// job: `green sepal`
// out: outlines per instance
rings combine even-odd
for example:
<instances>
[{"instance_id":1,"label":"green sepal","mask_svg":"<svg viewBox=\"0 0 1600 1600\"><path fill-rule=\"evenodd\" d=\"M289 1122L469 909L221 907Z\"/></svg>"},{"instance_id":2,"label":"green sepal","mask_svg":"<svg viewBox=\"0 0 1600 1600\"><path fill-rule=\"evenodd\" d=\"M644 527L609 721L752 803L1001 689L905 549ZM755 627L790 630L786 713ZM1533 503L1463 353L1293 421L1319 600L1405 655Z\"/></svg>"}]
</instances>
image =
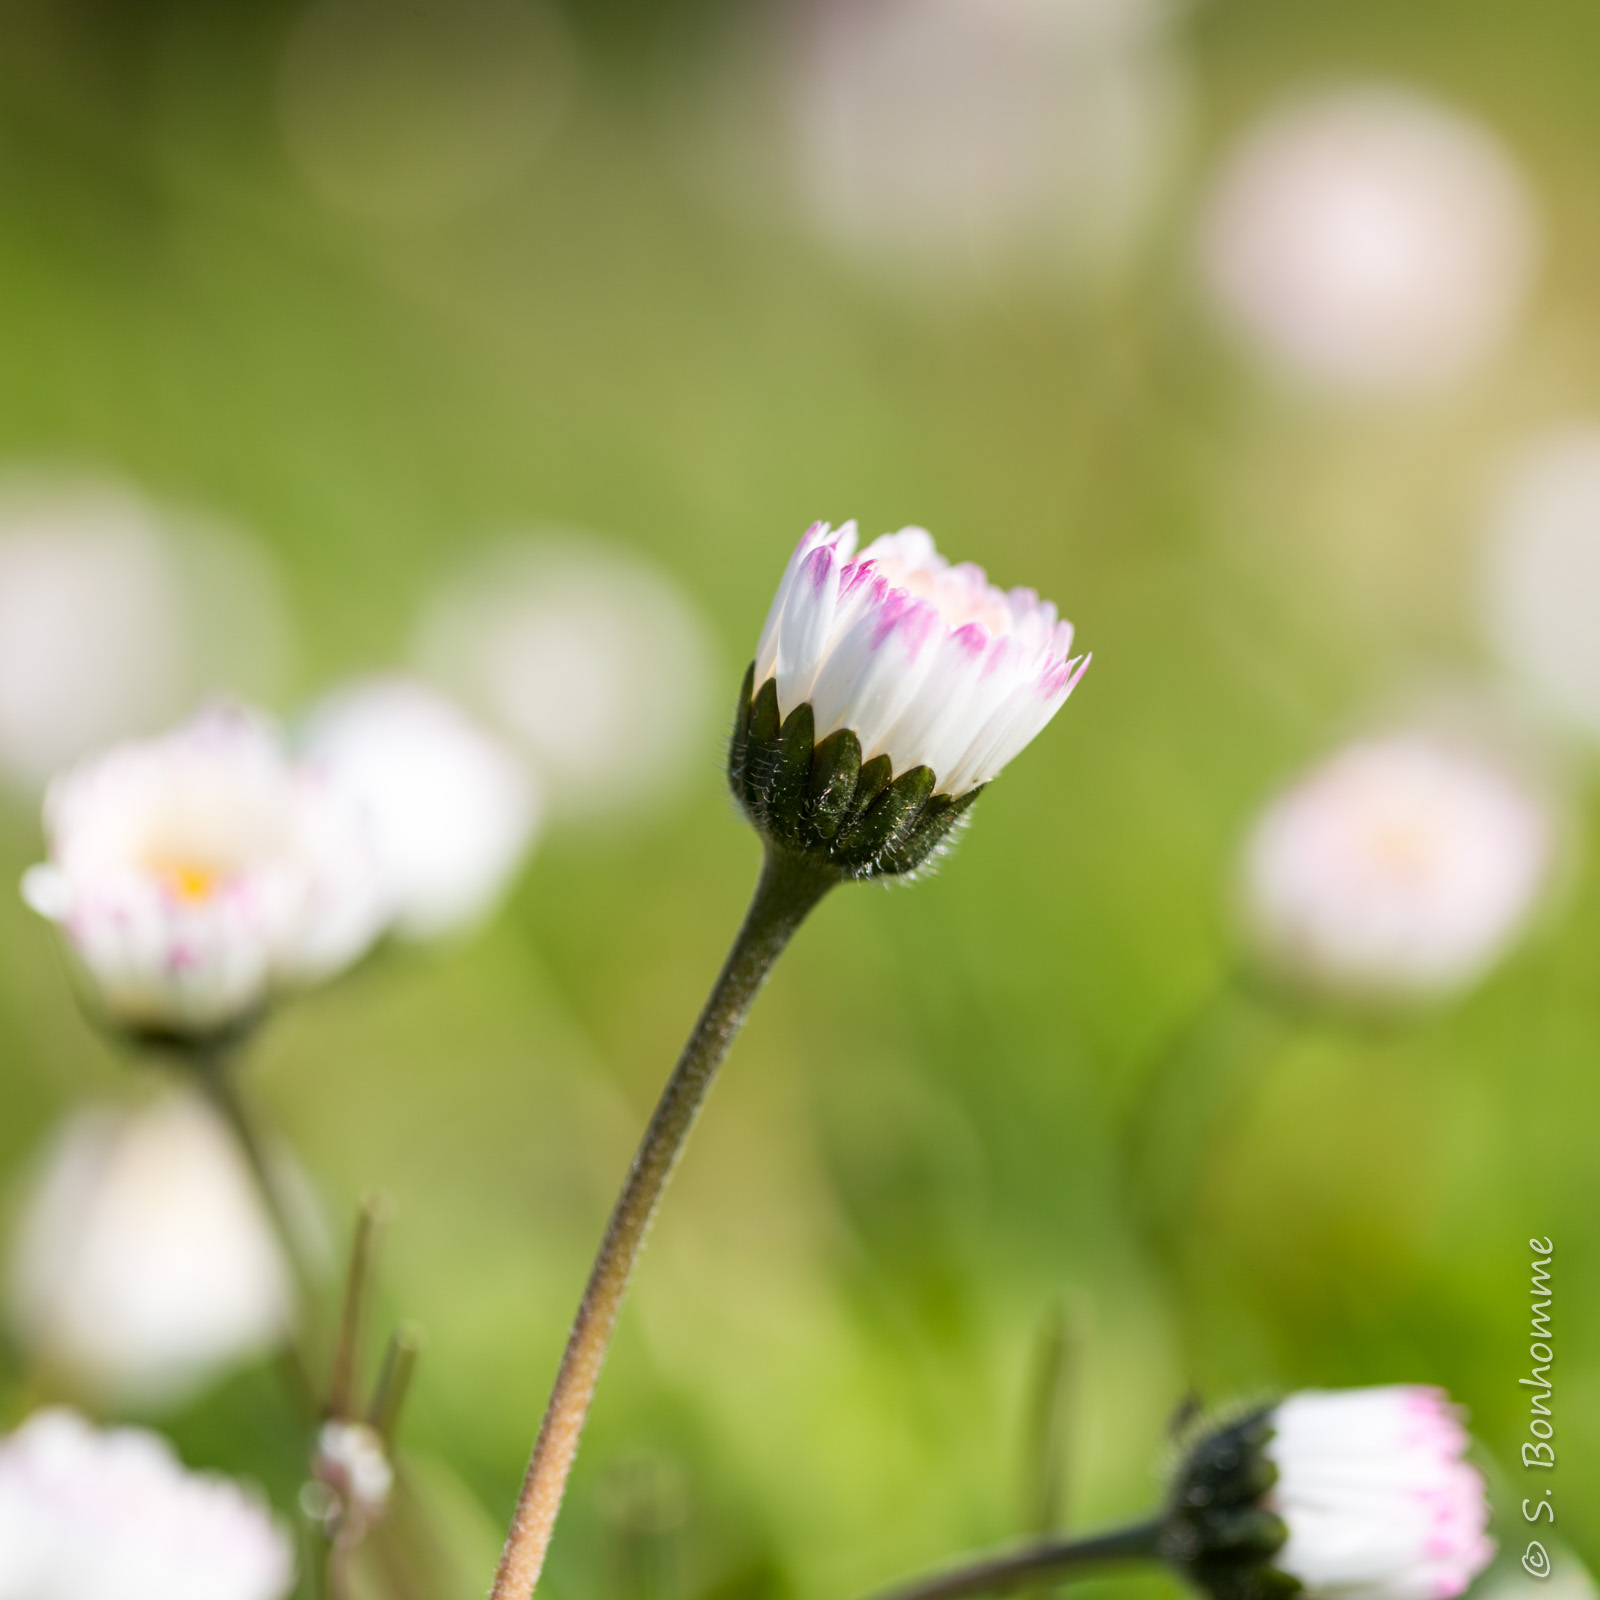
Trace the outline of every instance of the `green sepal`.
<instances>
[{"instance_id":1,"label":"green sepal","mask_svg":"<svg viewBox=\"0 0 1600 1600\"><path fill-rule=\"evenodd\" d=\"M879 755L861 765L856 787L847 818L843 826L845 832L850 830L888 786L893 776L890 760L887 755Z\"/></svg>"},{"instance_id":2,"label":"green sepal","mask_svg":"<svg viewBox=\"0 0 1600 1600\"><path fill-rule=\"evenodd\" d=\"M799 843L813 759L814 719L811 704L802 702L784 721L775 744L766 784L765 804L767 816L775 834L789 842Z\"/></svg>"},{"instance_id":3,"label":"green sepal","mask_svg":"<svg viewBox=\"0 0 1600 1600\"><path fill-rule=\"evenodd\" d=\"M766 817L767 790L775 757L779 726L777 691L775 679L768 679L752 699L747 739L747 752L745 762L743 800L752 817L760 825Z\"/></svg>"},{"instance_id":4,"label":"green sepal","mask_svg":"<svg viewBox=\"0 0 1600 1600\"><path fill-rule=\"evenodd\" d=\"M882 856L880 870L886 873L904 873L916 870L934 856L963 820L972 804L985 786L980 786L956 798L945 795L933 795L911 830L900 843Z\"/></svg>"},{"instance_id":5,"label":"green sepal","mask_svg":"<svg viewBox=\"0 0 1600 1600\"><path fill-rule=\"evenodd\" d=\"M936 779L932 769L924 765L913 768L891 783L856 822L840 835L836 847L838 854L852 866L876 868L913 829L922 810L931 795Z\"/></svg>"},{"instance_id":6,"label":"green sepal","mask_svg":"<svg viewBox=\"0 0 1600 1600\"><path fill-rule=\"evenodd\" d=\"M736 798L743 802L745 798L745 775L748 761L750 728L755 665L753 661L746 670L736 706L734 723L730 739L727 773L730 786Z\"/></svg>"},{"instance_id":7,"label":"green sepal","mask_svg":"<svg viewBox=\"0 0 1600 1600\"><path fill-rule=\"evenodd\" d=\"M851 729L838 729L816 745L812 757L807 796L810 821L818 839L833 841L856 793L861 767L861 746L856 734Z\"/></svg>"},{"instance_id":8,"label":"green sepal","mask_svg":"<svg viewBox=\"0 0 1600 1600\"><path fill-rule=\"evenodd\" d=\"M755 688L754 664L744 674L730 741L728 764L729 784L753 825L769 844L808 862L812 869L854 880L908 874L927 861L949 836L979 792L974 790L957 798L933 794L937 775L923 765L896 776L887 754L862 763L859 736L851 729L840 729L816 742L814 708L805 702L781 720L775 677Z\"/></svg>"},{"instance_id":9,"label":"green sepal","mask_svg":"<svg viewBox=\"0 0 1600 1600\"><path fill-rule=\"evenodd\" d=\"M752 749L768 747L775 742L780 730L779 704L775 678L769 678L754 696L751 703L748 736Z\"/></svg>"},{"instance_id":10,"label":"green sepal","mask_svg":"<svg viewBox=\"0 0 1600 1600\"><path fill-rule=\"evenodd\" d=\"M1277 1479L1277 1469L1266 1448L1272 1436L1272 1410L1262 1409L1204 1429L1192 1442L1174 1482L1160 1542L1163 1557L1216 1600L1282 1600L1300 1588L1299 1581L1272 1564L1288 1539L1287 1525L1264 1501Z\"/></svg>"}]
</instances>

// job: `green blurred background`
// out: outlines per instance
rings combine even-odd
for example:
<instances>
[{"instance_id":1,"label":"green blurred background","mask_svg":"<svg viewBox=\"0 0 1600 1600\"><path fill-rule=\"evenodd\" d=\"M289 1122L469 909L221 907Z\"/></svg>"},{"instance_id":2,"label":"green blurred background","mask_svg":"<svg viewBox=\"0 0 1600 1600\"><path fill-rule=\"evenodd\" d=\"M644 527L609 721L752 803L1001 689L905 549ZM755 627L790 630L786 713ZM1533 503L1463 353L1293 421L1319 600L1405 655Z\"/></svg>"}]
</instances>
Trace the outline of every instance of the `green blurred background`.
<instances>
[{"instance_id":1,"label":"green blurred background","mask_svg":"<svg viewBox=\"0 0 1600 1600\"><path fill-rule=\"evenodd\" d=\"M1226 893L1239 836L1270 787L1373 705L1423 674L1485 674L1473 569L1487 462L1526 429L1600 405L1600 11L1565 0L1307 6L1203 0L1171 24L1189 104L1181 155L1142 240L1113 270L984 276L947 295L854 266L791 219L725 201L704 157L710 73L732 14L711 0L564 5L572 77L564 112L523 170L445 220L356 217L311 192L279 129L280 67L300 6L6 1L0 28L0 460L89 466L250 529L279 561L300 647L282 712L343 676L404 660L418 611L464 547L504 526L593 529L654 559L700 606L720 676L684 786L613 824L553 823L501 916L464 946L389 954L283 1012L250 1060L251 1087L293 1141L341 1234L361 1193L381 1186L400 1207L382 1266L384 1315L415 1317L429 1338L404 1436L464 1542L492 1561L592 1247L637 1133L740 916L759 853L721 787L722 727L789 545L811 518L929 526L947 550L1058 599L1096 663L1064 714L984 799L960 851L924 886L836 894L801 934L734 1053L647 1252L587 1437L550 1569L554 1595L848 1596L1027 1525L1031 1378L1042 1330L1061 1312L1076 1333L1067 1514L1075 1525L1138 1511L1153 1498L1164 1424L1192 1376L1210 1401L1287 1385L1444 1382L1505 1461L1522 1438L1527 1238L1556 1240L1560 1532L1600 1558L1600 1258L1593 1127L1600 1104L1600 882L1581 872L1557 914L1464 1002L1406 1025L1351 1027L1215 999L1232 968ZM1193 287L1194 207L1228 137L1288 89L1372 76L1411 84L1487 121L1515 152L1544 214L1547 262L1518 335L1476 379L1416 405L1322 405L1277 387L1216 332ZM129 1068L80 1021L45 924L0 894L0 1171L17 1174L63 1110L89 1093L128 1093ZM1199 1014L1211 1056L1248 1050L1253 1071L1199 1163L1176 1298L1127 1207L1117 1150L1155 1061ZM190 1460L255 1476L291 1507L300 1447L265 1367L158 1418ZM35 800L0 805L0 878L14 880L41 849ZM34 1398L11 1360L8 1420Z\"/></svg>"}]
</instances>

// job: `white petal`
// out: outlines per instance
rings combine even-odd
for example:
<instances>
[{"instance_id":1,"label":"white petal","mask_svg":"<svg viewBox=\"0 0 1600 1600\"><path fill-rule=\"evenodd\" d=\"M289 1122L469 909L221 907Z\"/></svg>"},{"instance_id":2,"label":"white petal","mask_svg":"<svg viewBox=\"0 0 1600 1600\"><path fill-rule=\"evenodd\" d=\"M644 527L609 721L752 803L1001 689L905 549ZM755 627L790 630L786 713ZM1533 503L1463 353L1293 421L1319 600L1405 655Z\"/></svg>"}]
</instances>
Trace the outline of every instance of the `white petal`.
<instances>
[{"instance_id":1,"label":"white petal","mask_svg":"<svg viewBox=\"0 0 1600 1600\"><path fill-rule=\"evenodd\" d=\"M27 869L21 881L21 894L26 904L39 914L54 921L63 921L69 913L71 905L70 889L64 875L54 866L41 863Z\"/></svg>"},{"instance_id":2,"label":"white petal","mask_svg":"<svg viewBox=\"0 0 1600 1600\"><path fill-rule=\"evenodd\" d=\"M1032 590L1000 591L975 564L949 565L924 529L911 526L876 539L851 563L856 534L851 523L829 558L812 554L822 541L821 526L809 531L783 579L757 653L757 685L776 672L783 715L809 696L819 738L845 725L857 732L866 759L885 753L897 774L923 764L933 768L940 793L959 794L992 776L1042 728L1073 687L1063 670L1072 627Z\"/></svg>"},{"instance_id":3,"label":"white petal","mask_svg":"<svg viewBox=\"0 0 1600 1600\"><path fill-rule=\"evenodd\" d=\"M841 564L832 548L823 544L811 552L795 576L780 628L775 667L780 714L784 716L808 699L834 625L839 596Z\"/></svg>"}]
</instances>

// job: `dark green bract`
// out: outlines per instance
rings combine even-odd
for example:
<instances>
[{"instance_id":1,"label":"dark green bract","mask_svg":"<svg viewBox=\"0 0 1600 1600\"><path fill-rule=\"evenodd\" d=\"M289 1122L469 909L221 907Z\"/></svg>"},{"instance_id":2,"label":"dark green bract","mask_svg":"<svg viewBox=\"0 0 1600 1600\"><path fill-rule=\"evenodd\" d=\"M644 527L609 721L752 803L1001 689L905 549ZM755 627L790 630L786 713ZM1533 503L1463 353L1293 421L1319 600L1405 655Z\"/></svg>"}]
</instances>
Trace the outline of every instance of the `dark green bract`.
<instances>
[{"instance_id":1,"label":"dark green bract","mask_svg":"<svg viewBox=\"0 0 1600 1600\"><path fill-rule=\"evenodd\" d=\"M753 825L768 843L835 872L841 880L904 875L926 865L948 842L983 786L955 798L933 794L937 776L924 764L896 776L886 755L863 763L857 734L843 728L816 742L811 704L798 705L781 724L775 678L755 690L753 663L741 688L729 754L729 784Z\"/></svg>"},{"instance_id":2,"label":"dark green bract","mask_svg":"<svg viewBox=\"0 0 1600 1600\"><path fill-rule=\"evenodd\" d=\"M1281 1600L1302 1588L1297 1579L1270 1564L1288 1540L1286 1524L1262 1502L1277 1479L1277 1468L1264 1449L1272 1434L1270 1408L1205 1432L1188 1452L1176 1478L1161 1539L1161 1555L1217 1600Z\"/></svg>"}]
</instances>

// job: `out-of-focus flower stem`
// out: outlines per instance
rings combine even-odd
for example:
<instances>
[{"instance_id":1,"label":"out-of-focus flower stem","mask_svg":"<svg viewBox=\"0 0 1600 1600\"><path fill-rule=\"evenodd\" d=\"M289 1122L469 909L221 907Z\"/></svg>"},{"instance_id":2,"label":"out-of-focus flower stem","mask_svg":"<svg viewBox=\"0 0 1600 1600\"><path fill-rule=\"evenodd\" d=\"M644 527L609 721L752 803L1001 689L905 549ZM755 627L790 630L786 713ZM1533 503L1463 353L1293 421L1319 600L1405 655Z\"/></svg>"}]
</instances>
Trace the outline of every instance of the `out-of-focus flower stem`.
<instances>
[{"instance_id":1,"label":"out-of-focus flower stem","mask_svg":"<svg viewBox=\"0 0 1600 1600\"><path fill-rule=\"evenodd\" d=\"M659 1101L614 1208L576 1316L518 1500L490 1600L528 1600L540 1576L571 1467L631 1274L659 1201L717 1071L779 955L809 912L840 876L781 849L769 848L752 902L721 973Z\"/></svg>"},{"instance_id":2,"label":"out-of-focus flower stem","mask_svg":"<svg viewBox=\"0 0 1600 1600\"><path fill-rule=\"evenodd\" d=\"M1156 1520L1079 1539L1046 1541L997 1557L990 1557L884 1592L876 1600L957 1600L969 1596L1008 1593L1047 1582L1052 1584L1119 1561L1159 1561L1164 1521Z\"/></svg>"},{"instance_id":3,"label":"out-of-focus flower stem","mask_svg":"<svg viewBox=\"0 0 1600 1600\"><path fill-rule=\"evenodd\" d=\"M302 1235L273 1163L257 1118L239 1089L234 1048L196 1049L194 1077L232 1133L247 1164L292 1273L301 1319L313 1315L321 1288ZM289 1343L289 1368L303 1408L309 1416L316 1410L318 1389L303 1342L304 1328Z\"/></svg>"}]
</instances>

